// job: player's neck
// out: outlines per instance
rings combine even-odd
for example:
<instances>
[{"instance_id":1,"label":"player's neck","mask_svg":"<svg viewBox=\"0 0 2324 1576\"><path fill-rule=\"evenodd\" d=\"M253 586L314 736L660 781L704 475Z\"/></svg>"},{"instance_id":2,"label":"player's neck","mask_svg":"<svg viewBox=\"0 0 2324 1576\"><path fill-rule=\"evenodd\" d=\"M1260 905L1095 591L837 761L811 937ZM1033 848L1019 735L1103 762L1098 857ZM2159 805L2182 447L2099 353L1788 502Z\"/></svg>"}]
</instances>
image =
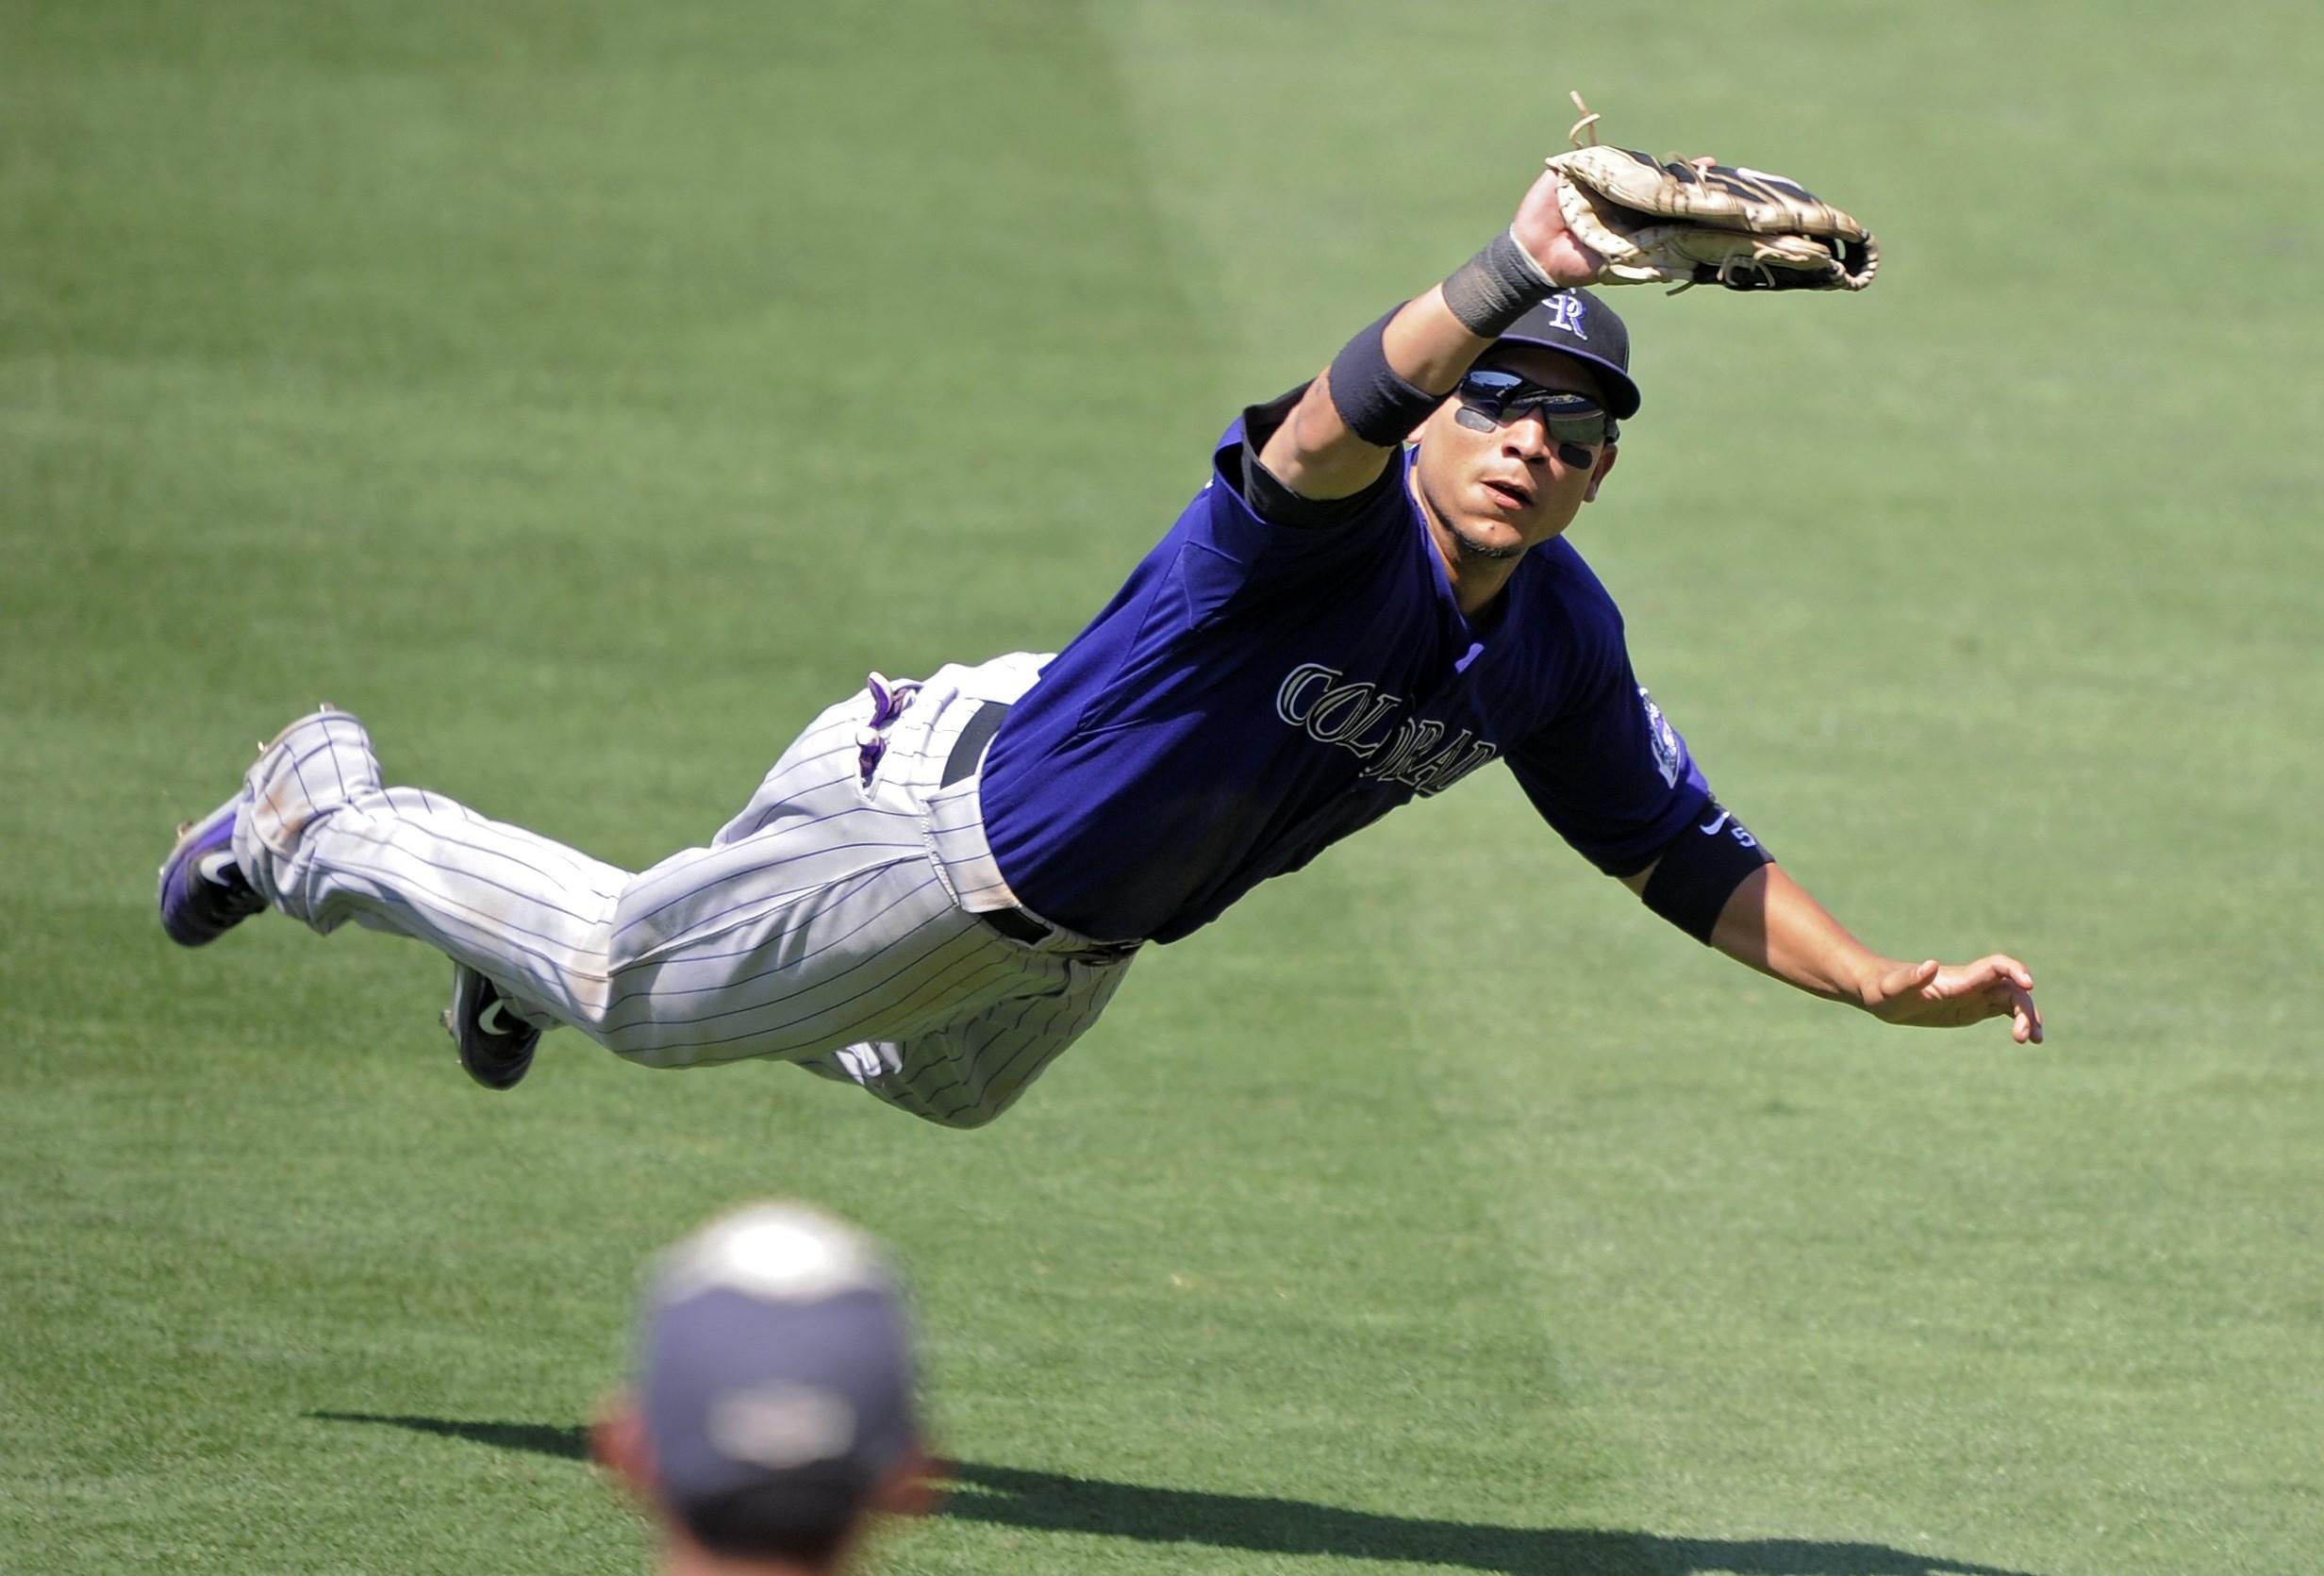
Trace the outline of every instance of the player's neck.
<instances>
[{"instance_id":1,"label":"player's neck","mask_svg":"<svg viewBox=\"0 0 2324 1576\"><path fill-rule=\"evenodd\" d=\"M657 1568L657 1576L829 1576L826 1568L782 1561L762 1561L733 1559L715 1554L683 1536L666 1538Z\"/></svg>"},{"instance_id":2,"label":"player's neck","mask_svg":"<svg viewBox=\"0 0 2324 1576\"><path fill-rule=\"evenodd\" d=\"M1432 542L1460 613L1473 624L1490 622L1497 611L1496 604L1523 556L1477 553L1430 510L1424 509Z\"/></svg>"},{"instance_id":3,"label":"player's neck","mask_svg":"<svg viewBox=\"0 0 2324 1576\"><path fill-rule=\"evenodd\" d=\"M1493 606L1514 573L1526 549L1505 554L1478 552L1452 529L1415 473L1410 484L1410 494L1419 510L1449 588L1462 615L1473 623L1490 623L1496 611Z\"/></svg>"}]
</instances>

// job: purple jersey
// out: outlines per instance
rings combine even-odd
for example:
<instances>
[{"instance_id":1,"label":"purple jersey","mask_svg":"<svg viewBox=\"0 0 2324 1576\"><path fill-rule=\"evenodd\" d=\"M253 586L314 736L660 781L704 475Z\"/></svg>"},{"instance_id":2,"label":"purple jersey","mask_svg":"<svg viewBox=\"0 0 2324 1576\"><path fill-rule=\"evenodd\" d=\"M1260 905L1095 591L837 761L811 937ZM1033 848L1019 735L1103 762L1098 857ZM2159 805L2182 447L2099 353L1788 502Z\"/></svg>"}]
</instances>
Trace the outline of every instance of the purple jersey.
<instances>
[{"instance_id":1,"label":"purple jersey","mask_svg":"<svg viewBox=\"0 0 2324 1576\"><path fill-rule=\"evenodd\" d=\"M1681 738L1633 678L1618 608L1577 552L1560 538L1532 549L1479 623L1462 616L1407 482L1408 454L1349 516L1324 528L1271 523L1253 512L1241 488L1247 423L1256 447L1288 406L1283 401L1247 412L1222 436L1207 483L1097 619L1057 656L1005 719L986 759L981 796L985 826L1001 873L1033 912L1096 938L1176 940L1208 922L1261 880L1303 867L1325 847L1419 795L1436 794L1497 756L1505 757L1539 813L1572 846L1613 875L1642 870L1710 798Z\"/></svg>"}]
</instances>

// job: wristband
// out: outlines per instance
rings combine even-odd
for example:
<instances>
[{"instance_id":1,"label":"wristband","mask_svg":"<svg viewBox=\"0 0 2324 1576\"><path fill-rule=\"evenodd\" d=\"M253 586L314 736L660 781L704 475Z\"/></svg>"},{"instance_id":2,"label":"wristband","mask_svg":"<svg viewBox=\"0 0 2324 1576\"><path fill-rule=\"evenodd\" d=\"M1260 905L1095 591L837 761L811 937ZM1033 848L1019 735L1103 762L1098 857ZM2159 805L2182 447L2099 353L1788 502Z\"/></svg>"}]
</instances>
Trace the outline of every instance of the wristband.
<instances>
[{"instance_id":1,"label":"wristband","mask_svg":"<svg viewBox=\"0 0 2324 1576\"><path fill-rule=\"evenodd\" d=\"M1333 360L1327 374L1328 393L1347 428L1368 443L1390 449L1402 443L1436 407L1446 396L1419 388L1396 373L1386 357L1384 332L1401 306L1355 335Z\"/></svg>"},{"instance_id":2,"label":"wristband","mask_svg":"<svg viewBox=\"0 0 2324 1576\"><path fill-rule=\"evenodd\" d=\"M1507 330L1526 310L1560 289L1509 230L1502 231L1444 281L1441 289L1446 305L1468 331L1480 339L1495 339Z\"/></svg>"}]
</instances>

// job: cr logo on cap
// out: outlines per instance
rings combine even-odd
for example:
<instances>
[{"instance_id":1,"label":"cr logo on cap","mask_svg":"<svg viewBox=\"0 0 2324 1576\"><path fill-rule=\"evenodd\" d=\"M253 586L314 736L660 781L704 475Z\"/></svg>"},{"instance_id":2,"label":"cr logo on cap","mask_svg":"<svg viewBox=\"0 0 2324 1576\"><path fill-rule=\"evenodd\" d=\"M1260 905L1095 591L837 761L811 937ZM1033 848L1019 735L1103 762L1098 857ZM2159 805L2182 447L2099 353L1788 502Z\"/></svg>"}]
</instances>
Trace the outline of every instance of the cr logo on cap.
<instances>
[{"instance_id":1,"label":"cr logo on cap","mask_svg":"<svg viewBox=\"0 0 2324 1576\"><path fill-rule=\"evenodd\" d=\"M1547 326L1572 334L1576 339L1587 341L1587 335L1583 331L1582 323L1585 302L1580 296L1563 293L1546 298L1544 304L1553 314L1553 321Z\"/></svg>"}]
</instances>

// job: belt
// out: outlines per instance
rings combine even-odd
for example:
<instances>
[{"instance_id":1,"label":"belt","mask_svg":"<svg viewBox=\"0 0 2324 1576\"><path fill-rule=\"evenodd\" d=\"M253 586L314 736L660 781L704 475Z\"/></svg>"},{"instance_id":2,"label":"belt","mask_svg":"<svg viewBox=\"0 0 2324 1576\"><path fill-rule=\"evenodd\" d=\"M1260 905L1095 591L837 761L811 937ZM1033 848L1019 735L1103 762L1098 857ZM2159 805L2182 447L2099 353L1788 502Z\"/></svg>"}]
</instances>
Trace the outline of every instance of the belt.
<instances>
[{"instance_id":1,"label":"belt","mask_svg":"<svg viewBox=\"0 0 2324 1576\"><path fill-rule=\"evenodd\" d=\"M980 766L984 755L1011 707L1005 703L988 701L979 703L947 756L939 786L947 788L966 778ZM1039 945L1053 938L1054 929L1018 907L977 912L973 917L1003 937L1028 945Z\"/></svg>"},{"instance_id":2,"label":"belt","mask_svg":"<svg viewBox=\"0 0 2324 1576\"><path fill-rule=\"evenodd\" d=\"M979 704L947 756L939 787L950 787L965 778L980 766L983 755L1010 709L1009 704L987 701Z\"/></svg>"},{"instance_id":3,"label":"belt","mask_svg":"<svg viewBox=\"0 0 2324 1576\"><path fill-rule=\"evenodd\" d=\"M1021 909L1014 907L978 912L973 917L1003 937L1024 944L1037 946L1050 940L1055 933L1052 928L1034 918Z\"/></svg>"},{"instance_id":4,"label":"belt","mask_svg":"<svg viewBox=\"0 0 2324 1576\"><path fill-rule=\"evenodd\" d=\"M1005 702L981 701L948 755L939 786L951 787L980 768L983 756L1011 707ZM1021 908L1012 907L977 912L972 917L1004 937L1036 947L1054 939L1056 930ZM1136 943L1098 943L1089 949L1093 954L1122 954L1136 950Z\"/></svg>"}]
</instances>

